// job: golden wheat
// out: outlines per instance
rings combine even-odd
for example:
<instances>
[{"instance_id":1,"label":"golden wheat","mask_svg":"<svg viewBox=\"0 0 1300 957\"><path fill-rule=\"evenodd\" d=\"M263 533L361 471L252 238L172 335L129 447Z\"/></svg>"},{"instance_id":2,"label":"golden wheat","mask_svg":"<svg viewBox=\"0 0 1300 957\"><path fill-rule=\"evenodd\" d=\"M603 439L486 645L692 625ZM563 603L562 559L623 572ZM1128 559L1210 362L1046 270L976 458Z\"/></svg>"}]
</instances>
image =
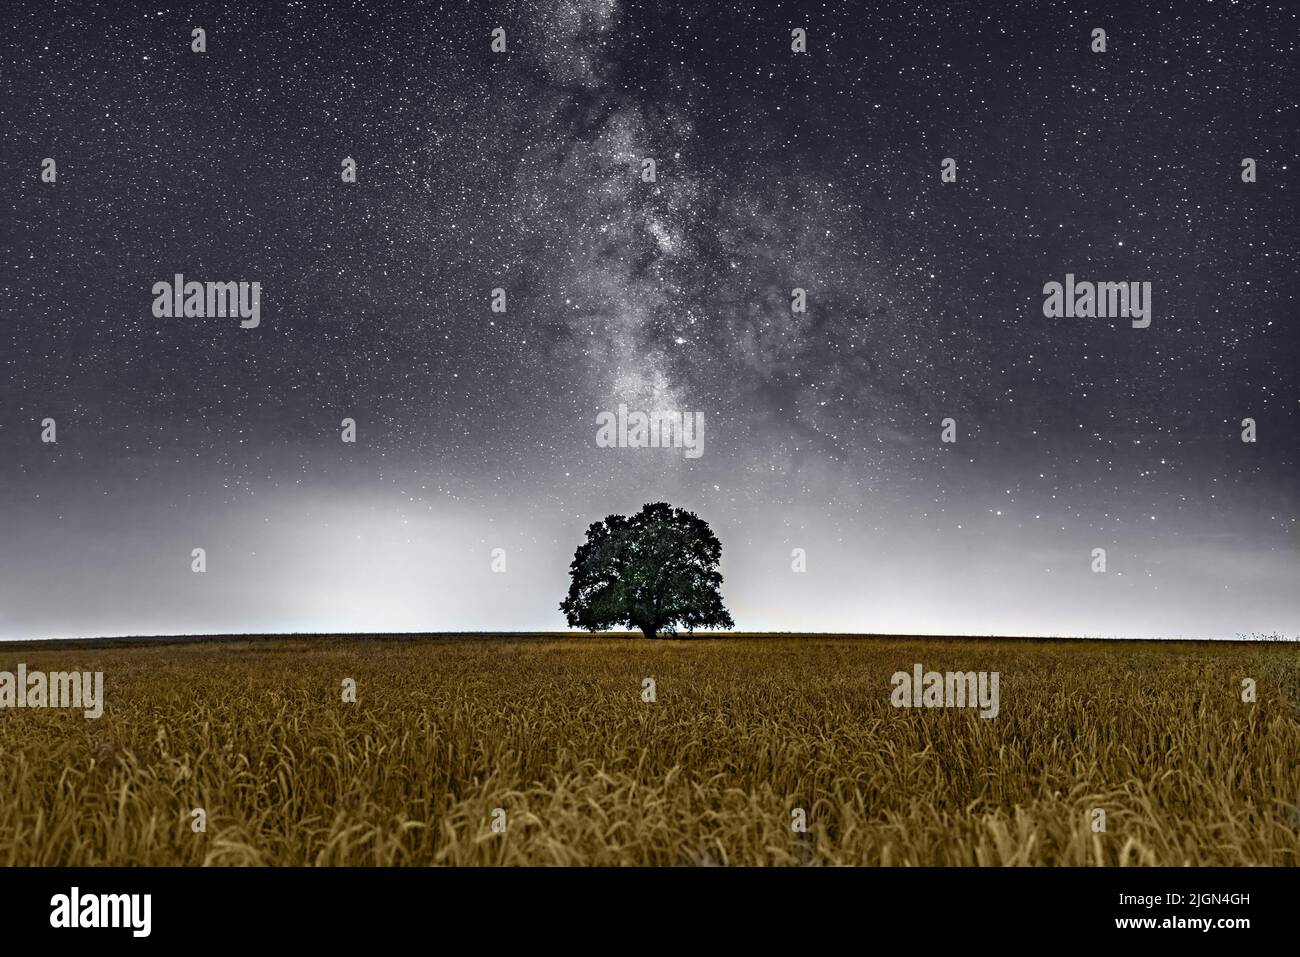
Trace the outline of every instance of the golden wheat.
<instances>
[{"instance_id":1,"label":"golden wheat","mask_svg":"<svg viewBox=\"0 0 1300 957\"><path fill-rule=\"evenodd\" d=\"M104 671L107 709L97 721L72 710L0 710L0 862L15 865L431 865L539 864L1194 865L1300 865L1300 655L1287 645L806 637L671 641L574 637L419 640L293 639L96 648L43 646L0 651L0 668ZM1001 672L1001 713L991 721L962 709L900 709L890 706L890 675L918 663L937 670ZM1244 677L1257 681L1258 701L1240 700ZM357 703L341 700L345 677L357 681ZM794 808L806 810L807 833L791 829ZM1106 811L1104 834L1089 826L1094 807ZM640 697L646 676L657 682L653 704ZM206 813L206 831L191 828L196 807ZM492 830L497 808L505 811L505 833Z\"/></svg>"}]
</instances>

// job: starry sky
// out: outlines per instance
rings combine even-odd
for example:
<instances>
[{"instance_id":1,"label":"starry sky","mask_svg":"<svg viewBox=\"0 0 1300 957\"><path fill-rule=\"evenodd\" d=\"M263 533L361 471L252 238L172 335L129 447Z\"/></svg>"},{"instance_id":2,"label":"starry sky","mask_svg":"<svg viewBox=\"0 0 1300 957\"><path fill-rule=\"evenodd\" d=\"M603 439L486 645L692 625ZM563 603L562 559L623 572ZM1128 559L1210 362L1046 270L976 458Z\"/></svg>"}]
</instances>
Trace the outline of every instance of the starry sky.
<instances>
[{"instance_id":1,"label":"starry sky","mask_svg":"<svg viewBox=\"0 0 1300 957\"><path fill-rule=\"evenodd\" d=\"M723 541L724 598L742 630L1197 637L1300 633L1300 542L1297 538L1297 172L1300 6L1286 2L649 3L623 0L421 3L83 4L6 2L0 21L0 639L180 633L559 629L569 561L589 522L661 499L698 512ZM235 317L155 317L151 287L180 273L188 280L261 282L261 324L245 330ZM1043 285L1076 279L1152 283L1151 327L1115 318L1045 318ZM704 413L704 450L598 447L596 415L619 408ZM1242 158L1256 160L1257 182L1242 182ZM1257 420L1257 442L1240 440L1245 417ZM356 443L341 441L342 419L356 420ZM806 289L807 311L791 310L792 289ZM205 548L207 571L191 571L193 548ZM957 442L940 441L943 419L955 420ZM206 53L191 50L193 28L206 30ZM41 442L44 419L56 420L57 442ZM41 181L44 158L57 161L56 182ZM356 183L342 181L343 158L356 160Z\"/></svg>"}]
</instances>

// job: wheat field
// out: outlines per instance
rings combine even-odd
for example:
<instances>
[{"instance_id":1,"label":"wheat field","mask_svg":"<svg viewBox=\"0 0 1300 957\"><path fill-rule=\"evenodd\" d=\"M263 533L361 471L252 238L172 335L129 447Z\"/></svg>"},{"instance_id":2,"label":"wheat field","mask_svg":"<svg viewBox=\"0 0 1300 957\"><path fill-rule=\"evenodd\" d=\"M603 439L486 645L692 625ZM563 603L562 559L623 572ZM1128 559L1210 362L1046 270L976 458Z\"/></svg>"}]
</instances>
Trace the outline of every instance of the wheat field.
<instances>
[{"instance_id":1,"label":"wheat field","mask_svg":"<svg viewBox=\"0 0 1300 957\"><path fill-rule=\"evenodd\" d=\"M652 641L635 637L556 637L432 639L286 638L0 650L0 670L103 671L106 705L97 721L70 710L0 710L0 863L17 865L1300 865L1300 656L1295 645L819 637L753 637ZM991 720L965 709L909 709L890 706L890 675L918 663L927 669L1000 672L1000 713ZM1242 702L1242 679L1256 681L1257 701ZM356 681L356 702L344 702L343 681ZM655 701L642 700L645 678L654 678ZM1098 807L1105 813L1105 831L1093 830ZM802 808L807 831L791 826Z\"/></svg>"}]
</instances>

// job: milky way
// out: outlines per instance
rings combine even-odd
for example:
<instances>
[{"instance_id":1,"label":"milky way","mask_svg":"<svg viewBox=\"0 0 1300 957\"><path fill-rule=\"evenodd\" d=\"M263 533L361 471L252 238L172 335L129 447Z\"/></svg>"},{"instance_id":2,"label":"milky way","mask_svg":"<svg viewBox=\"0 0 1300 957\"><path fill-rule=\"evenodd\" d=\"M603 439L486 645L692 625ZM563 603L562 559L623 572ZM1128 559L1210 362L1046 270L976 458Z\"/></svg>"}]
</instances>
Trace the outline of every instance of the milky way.
<instances>
[{"instance_id":1,"label":"milky way","mask_svg":"<svg viewBox=\"0 0 1300 957\"><path fill-rule=\"evenodd\" d=\"M583 3L266 5L70 9L8 3L3 34L3 315L0 319L0 638L139 633L559 628L568 561L588 522L659 499L697 511L724 542L725 598L742 629L1161 636L1300 633L1300 545L1297 541L1296 133L1300 12L1287 3L970 4L718 4ZM178 273L195 280L261 282L261 321L153 316L151 286ZM1044 285L1066 278L1151 283L1152 323L1044 316ZM618 407L704 414L704 450L599 447L595 417ZM340 441L343 419L356 421L357 442ZM492 572L492 549L505 549L507 571Z\"/></svg>"}]
</instances>

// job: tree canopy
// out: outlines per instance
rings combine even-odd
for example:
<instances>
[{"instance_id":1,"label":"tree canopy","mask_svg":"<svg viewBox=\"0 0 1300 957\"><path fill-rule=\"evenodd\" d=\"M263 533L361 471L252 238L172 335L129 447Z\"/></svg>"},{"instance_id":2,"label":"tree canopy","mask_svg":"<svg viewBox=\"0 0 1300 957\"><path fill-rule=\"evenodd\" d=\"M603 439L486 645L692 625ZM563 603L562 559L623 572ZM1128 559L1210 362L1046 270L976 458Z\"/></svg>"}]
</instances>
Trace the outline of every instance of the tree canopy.
<instances>
[{"instance_id":1,"label":"tree canopy","mask_svg":"<svg viewBox=\"0 0 1300 957\"><path fill-rule=\"evenodd\" d=\"M662 503L651 503L631 517L613 515L591 525L571 564L571 586L560 607L570 625L594 631L620 626L638 629L648 638L676 635L676 628L734 628L734 621L723 604L719 590L723 580L718 568L721 555L721 544L706 522L691 512Z\"/></svg>"}]
</instances>

